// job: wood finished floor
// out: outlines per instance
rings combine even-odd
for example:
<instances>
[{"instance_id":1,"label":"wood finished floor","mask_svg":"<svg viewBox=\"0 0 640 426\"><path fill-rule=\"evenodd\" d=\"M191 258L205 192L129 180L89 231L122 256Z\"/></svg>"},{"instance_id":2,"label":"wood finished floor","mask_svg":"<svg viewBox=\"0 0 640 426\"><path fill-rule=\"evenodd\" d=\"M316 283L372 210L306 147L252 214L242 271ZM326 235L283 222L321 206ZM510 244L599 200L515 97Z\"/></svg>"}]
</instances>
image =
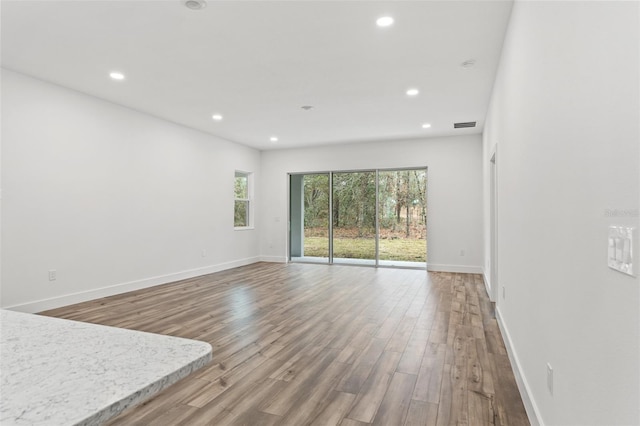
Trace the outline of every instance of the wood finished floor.
<instances>
[{"instance_id":1,"label":"wood finished floor","mask_svg":"<svg viewBox=\"0 0 640 426\"><path fill-rule=\"evenodd\" d=\"M396 426L411 425L529 425L495 317L480 275L342 266L258 263L253 265L44 312L45 315L201 340L213 345L213 361L208 366L172 386L149 401L128 410L112 420L108 425L322 425L361 426L366 424Z\"/></svg>"}]
</instances>

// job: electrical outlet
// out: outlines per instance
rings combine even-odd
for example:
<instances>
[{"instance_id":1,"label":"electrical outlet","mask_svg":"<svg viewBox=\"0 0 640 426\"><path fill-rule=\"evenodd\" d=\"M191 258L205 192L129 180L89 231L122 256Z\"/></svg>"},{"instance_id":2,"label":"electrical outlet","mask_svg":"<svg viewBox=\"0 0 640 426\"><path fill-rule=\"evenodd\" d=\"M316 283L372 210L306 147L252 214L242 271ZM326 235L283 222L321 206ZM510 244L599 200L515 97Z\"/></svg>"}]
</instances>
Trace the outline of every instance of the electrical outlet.
<instances>
[{"instance_id":1,"label":"electrical outlet","mask_svg":"<svg viewBox=\"0 0 640 426\"><path fill-rule=\"evenodd\" d=\"M552 366L548 363L546 364L547 370L547 386L550 394L553 396L553 370Z\"/></svg>"},{"instance_id":2,"label":"electrical outlet","mask_svg":"<svg viewBox=\"0 0 640 426\"><path fill-rule=\"evenodd\" d=\"M57 271L55 270L49 270L48 273L49 281L55 281L57 278Z\"/></svg>"},{"instance_id":3,"label":"electrical outlet","mask_svg":"<svg viewBox=\"0 0 640 426\"><path fill-rule=\"evenodd\" d=\"M506 299L506 290L504 286L502 286L502 298L505 299Z\"/></svg>"},{"instance_id":4,"label":"electrical outlet","mask_svg":"<svg viewBox=\"0 0 640 426\"><path fill-rule=\"evenodd\" d=\"M465 251L466 250L462 249L460 251L460 256L465 256Z\"/></svg>"},{"instance_id":5,"label":"electrical outlet","mask_svg":"<svg viewBox=\"0 0 640 426\"><path fill-rule=\"evenodd\" d=\"M201 254L202 257L206 257L207 253L206 249L202 249Z\"/></svg>"}]
</instances>

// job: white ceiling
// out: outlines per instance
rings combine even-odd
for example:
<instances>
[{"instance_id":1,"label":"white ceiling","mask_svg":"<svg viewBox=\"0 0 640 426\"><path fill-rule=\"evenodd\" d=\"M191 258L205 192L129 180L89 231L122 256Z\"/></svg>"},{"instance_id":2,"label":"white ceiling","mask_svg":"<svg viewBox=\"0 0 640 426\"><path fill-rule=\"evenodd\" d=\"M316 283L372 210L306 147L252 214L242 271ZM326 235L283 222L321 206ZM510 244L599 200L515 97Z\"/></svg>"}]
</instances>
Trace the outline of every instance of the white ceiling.
<instances>
[{"instance_id":1,"label":"white ceiling","mask_svg":"<svg viewBox=\"0 0 640 426\"><path fill-rule=\"evenodd\" d=\"M209 0L206 8L198 11L187 9L179 0L143 1L1 1L2 65L6 68L49 81L236 142L260 149L269 149L345 142L478 133L482 129L511 7L511 1L221 1ZM391 27L379 28L374 21L385 14L396 19ZM454 121L478 121L476 129L453 129ZM118 83L107 76L114 69L125 73L126 79ZM417 97L406 96L406 89L415 87L421 91ZM476 59L473 68L461 68L462 61ZM225 119L214 123L211 114L220 112ZM421 127L425 121L433 125L429 130ZM268 140L275 135L280 139L276 144ZM304 105L314 106L309 112L300 108Z\"/></svg>"}]
</instances>

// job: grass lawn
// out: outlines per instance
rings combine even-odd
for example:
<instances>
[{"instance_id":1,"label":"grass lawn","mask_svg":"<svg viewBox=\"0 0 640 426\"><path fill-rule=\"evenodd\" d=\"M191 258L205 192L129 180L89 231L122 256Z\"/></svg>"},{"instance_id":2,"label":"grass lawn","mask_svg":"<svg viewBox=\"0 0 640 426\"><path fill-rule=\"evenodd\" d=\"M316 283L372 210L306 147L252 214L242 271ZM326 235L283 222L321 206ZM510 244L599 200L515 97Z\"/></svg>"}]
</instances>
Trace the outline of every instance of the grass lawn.
<instances>
[{"instance_id":1,"label":"grass lawn","mask_svg":"<svg viewBox=\"0 0 640 426\"><path fill-rule=\"evenodd\" d=\"M425 262L426 256L425 239L380 239L380 260L412 261L417 262ZM371 259L375 258L375 239L341 238L334 238L334 258L350 258ZM324 237L305 237L304 242L304 255L312 257L328 257L328 238Z\"/></svg>"}]
</instances>

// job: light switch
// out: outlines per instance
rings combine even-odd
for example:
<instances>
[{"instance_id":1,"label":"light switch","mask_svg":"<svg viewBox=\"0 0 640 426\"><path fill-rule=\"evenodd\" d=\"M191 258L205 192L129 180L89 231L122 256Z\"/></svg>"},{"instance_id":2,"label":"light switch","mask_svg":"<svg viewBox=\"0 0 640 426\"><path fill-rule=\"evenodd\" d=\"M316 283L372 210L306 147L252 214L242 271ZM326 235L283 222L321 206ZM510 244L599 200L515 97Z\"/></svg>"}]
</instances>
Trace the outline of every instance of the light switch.
<instances>
[{"instance_id":1,"label":"light switch","mask_svg":"<svg viewBox=\"0 0 640 426\"><path fill-rule=\"evenodd\" d=\"M608 245L608 267L629 275L634 275L633 266L633 240L634 228L619 226L609 226Z\"/></svg>"}]
</instances>

